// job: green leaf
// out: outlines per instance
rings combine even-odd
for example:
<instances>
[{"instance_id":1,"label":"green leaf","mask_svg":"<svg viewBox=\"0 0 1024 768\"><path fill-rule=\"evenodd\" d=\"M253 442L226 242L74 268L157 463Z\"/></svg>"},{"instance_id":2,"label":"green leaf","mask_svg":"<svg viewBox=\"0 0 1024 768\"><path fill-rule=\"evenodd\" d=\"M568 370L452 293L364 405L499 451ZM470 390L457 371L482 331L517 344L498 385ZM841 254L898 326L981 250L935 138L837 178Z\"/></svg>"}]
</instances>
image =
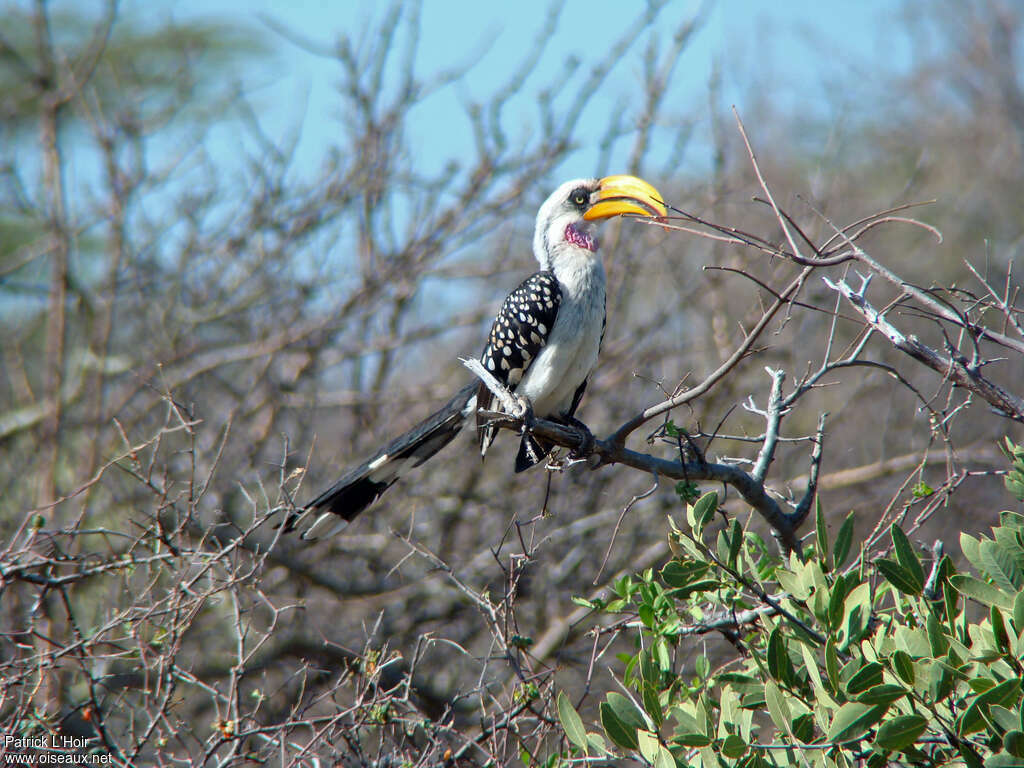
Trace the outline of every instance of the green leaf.
<instances>
[{"instance_id":1,"label":"green leaf","mask_svg":"<svg viewBox=\"0 0 1024 768\"><path fill-rule=\"evenodd\" d=\"M735 570L738 557L743 540L743 535L742 528L738 520L734 519L730 534L729 540L728 563L730 568Z\"/></svg>"},{"instance_id":2,"label":"green leaf","mask_svg":"<svg viewBox=\"0 0 1024 768\"><path fill-rule=\"evenodd\" d=\"M675 492L682 502L686 504L691 504L699 498L700 494L699 486L695 482L679 481L675 486Z\"/></svg>"},{"instance_id":3,"label":"green leaf","mask_svg":"<svg viewBox=\"0 0 1024 768\"><path fill-rule=\"evenodd\" d=\"M853 538L854 528L854 513L851 511L847 516L839 530L836 537L833 550L833 570L839 570L845 562L848 555Z\"/></svg>"},{"instance_id":4,"label":"green leaf","mask_svg":"<svg viewBox=\"0 0 1024 768\"><path fill-rule=\"evenodd\" d=\"M1024 757L1024 732L1015 729L1007 732L1003 738L1003 746L1008 752L1018 757Z\"/></svg>"},{"instance_id":5,"label":"green leaf","mask_svg":"<svg viewBox=\"0 0 1024 768\"><path fill-rule=\"evenodd\" d=\"M705 680L710 674L711 666L709 659L706 655L701 654L696 657L694 667L695 665L695 671L698 677Z\"/></svg>"},{"instance_id":6,"label":"green leaf","mask_svg":"<svg viewBox=\"0 0 1024 768\"><path fill-rule=\"evenodd\" d=\"M747 752L748 746L746 742L739 736L734 734L730 734L723 740L720 750L723 755L730 759L736 759L743 756Z\"/></svg>"},{"instance_id":7,"label":"green leaf","mask_svg":"<svg viewBox=\"0 0 1024 768\"><path fill-rule=\"evenodd\" d=\"M720 586L720 582L711 578L710 580L703 580L691 583L684 587L674 588L669 595L674 599L679 600L684 600L688 598L693 594L699 594L704 592L717 590Z\"/></svg>"},{"instance_id":8,"label":"green leaf","mask_svg":"<svg viewBox=\"0 0 1024 768\"><path fill-rule=\"evenodd\" d=\"M714 741L711 738L703 734L697 733L686 733L673 738L674 742L682 746L696 748L708 746Z\"/></svg>"},{"instance_id":9,"label":"green leaf","mask_svg":"<svg viewBox=\"0 0 1024 768\"><path fill-rule=\"evenodd\" d=\"M888 559L881 558L874 561L874 565L884 578L906 595L917 596L923 592L923 583L916 581L912 573L903 567L898 562Z\"/></svg>"},{"instance_id":10,"label":"green leaf","mask_svg":"<svg viewBox=\"0 0 1024 768\"><path fill-rule=\"evenodd\" d=\"M1001 527L1012 528L1018 531L1024 531L1024 515L1007 510L1002 510L999 515L999 524Z\"/></svg>"},{"instance_id":11,"label":"green leaf","mask_svg":"<svg viewBox=\"0 0 1024 768\"><path fill-rule=\"evenodd\" d=\"M985 717L988 707L995 705L1010 707L1016 704L1020 694L1021 686L1021 680L1017 678L1006 680L987 691L977 696L967 709L957 720L957 735L967 735L982 730L986 727Z\"/></svg>"},{"instance_id":12,"label":"green leaf","mask_svg":"<svg viewBox=\"0 0 1024 768\"><path fill-rule=\"evenodd\" d=\"M1012 552L995 541L984 539L979 543L979 555L983 570L995 583L1006 591L1016 593L1024 586L1024 573L1017 564Z\"/></svg>"},{"instance_id":13,"label":"green leaf","mask_svg":"<svg viewBox=\"0 0 1024 768\"><path fill-rule=\"evenodd\" d=\"M1010 708L1016 705L1020 696L1022 681L1020 678L1012 678L1002 682L977 697L976 701L980 701L985 706L998 706Z\"/></svg>"},{"instance_id":14,"label":"green leaf","mask_svg":"<svg viewBox=\"0 0 1024 768\"><path fill-rule=\"evenodd\" d=\"M676 768L677 764L671 752L663 745L659 745L658 753L653 763L654 768Z\"/></svg>"},{"instance_id":15,"label":"green leaf","mask_svg":"<svg viewBox=\"0 0 1024 768\"><path fill-rule=\"evenodd\" d=\"M1012 473L1008 473L1004 478L1004 483L1005 487L1009 493L1019 500L1024 501L1024 481L1021 480L1021 475Z\"/></svg>"},{"instance_id":16,"label":"green leaf","mask_svg":"<svg viewBox=\"0 0 1024 768\"><path fill-rule=\"evenodd\" d=\"M668 644L664 638L657 638L652 648L659 668L664 675L672 669L672 660L669 651Z\"/></svg>"},{"instance_id":17,"label":"green leaf","mask_svg":"<svg viewBox=\"0 0 1024 768\"><path fill-rule=\"evenodd\" d=\"M846 636L839 650L844 650L861 639L869 624L871 616L871 592L869 583L863 583L854 588L848 595L844 603L844 617L843 630Z\"/></svg>"},{"instance_id":18,"label":"green leaf","mask_svg":"<svg viewBox=\"0 0 1024 768\"><path fill-rule=\"evenodd\" d=\"M1000 526L993 528L993 539L1012 556L1018 567L1024 567L1024 533L1015 526L1016 521L1008 517L1014 513L1000 512Z\"/></svg>"},{"instance_id":19,"label":"green leaf","mask_svg":"<svg viewBox=\"0 0 1024 768\"><path fill-rule=\"evenodd\" d=\"M761 687L761 682L759 678L751 675L737 672L727 672L719 674L714 678L717 685L731 684L733 687L744 691L755 685L759 688Z\"/></svg>"},{"instance_id":20,"label":"green leaf","mask_svg":"<svg viewBox=\"0 0 1024 768\"><path fill-rule=\"evenodd\" d=\"M1012 468L1003 479L1006 489L1019 500L1024 501L1024 448L1015 444L1007 437L1005 441L1005 446L1001 446L1006 456L1012 463Z\"/></svg>"},{"instance_id":21,"label":"green leaf","mask_svg":"<svg viewBox=\"0 0 1024 768\"><path fill-rule=\"evenodd\" d=\"M729 561L729 556L730 542L728 522L724 528L718 532L716 540L716 551L718 559L729 567L733 567Z\"/></svg>"},{"instance_id":22,"label":"green leaf","mask_svg":"<svg viewBox=\"0 0 1024 768\"><path fill-rule=\"evenodd\" d=\"M829 541L828 532L820 496L815 499L816 540L819 557L819 559L823 565L827 563L829 551Z\"/></svg>"},{"instance_id":23,"label":"green leaf","mask_svg":"<svg viewBox=\"0 0 1024 768\"><path fill-rule=\"evenodd\" d=\"M830 591L828 609L827 608L829 628L834 629L839 628L843 613L844 602L849 590L855 584L855 576L852 574L848 576L837 574L833 585Z\"/></svg>"},{"instance_id":24,"label":"green leaf","mask_svg":"<svg viewBox=\"0 0 1024 768\"><path fill-rule=\"evenodd\" d=\"M870 688L856 698L856 701L870 705L883 704L890 704L902 698L908 694L907 690L901 686L893 684L879 684Z\"/></svg>"},{"instance_id":25,"label":"green leaf","mask_svg":"<svg viewBox=\"0 0 1024 768\"><path fill-rule=\"evenodd\" d=\"M826 673L834 691L840 691L840 679L839 675L840 669L838 654L836 646L831 638L826 642L825 655L825 663Z\"/></svg>"},{"instance_id":26,"label":"green leaf","mask_svg":"<svg viewBox=\"0 0 1024 768\"><path fill-rule=\"evenodd\" d=\"M959 597L957 592L946 578L941 584L941 588L946 621L950 633L955 633L955 620L959 613L958 604ZM942 561L946 562L945 556Z\"/></svg>"},{"instance_id":27,"label":"green leaf","mask_svg":"<svg viewBox=\"0 0 1024 768\"><path fill-rule=\"evenodd\" d=\"M768 670L772 677L784 683L789 683L793 678L793 670L783 636L778 626L770 632L767 649L767 662Z\"/></svg>"},{"instance_id":28,"label":"green leaf","mask_svg":"<svg viewBox=\"0 0 1024 768\"><path fill-rule=\"evenodd\" d=\"M765 683L765 699L771 719L780 732L784 734L790 734L791 714L788 703L777 684L770 680Z\"/></svg>"},{"instance_id":29,"label":"green leaf","mask_svg":"<svg viewBox=\"0 0 1024 768\"><path fill-rule=\"evenodd\" d=\"M806 673L808 682L813 688L818 689L823 693L827 690L819 669L816 651L804 643L797 643L803 662L803 669Z\"/></svg>"},{"instance_id":30,"label":"green leaf","mask_svg":"<svg viewBox=\"0 0 1024 768\"><path fill-rule=\"evenodd\" d=\"M960 548L964 556L977 570L984 571L980 556L980 541L966 533L961 533L959 539Z\"/></svg>"},{"instance_id":31,"label":"green leaf","mask_svg":"<svg viewBox=\"0 0 1024 768\"><path fill-rule=\"evenodd\" d=\"M992 606L990 612L990 620L992 628L993 638L997 649L1006 654L1010 653L1009 637L1001 611L996 606Z\"/></svg>"},{"instance_id":32,"label":"green leaf","mask_svg":"<svg viewBox=\"0 0 1024 768\"><path fill-rule=\"evenodd\" d=\"M860 693L880 684L882 682L883 670L882 665L876 662L870 662L859 669L849 680L846 685L847 692L852 696Z\"/></svg>"},{"instance_id":33,"label":"green leaf","mask_svg":"<svg viewBox=\"0 0 1024 768\"><path fill-rule=\"evenodd\" d=\"M915 670L913 661L909 655L904 651L898 650L893 653L892 660L893 668L902 681L911 686L914 684L915 676Z\"/></svg>"},{"instance_id":34,"label":"green leaf","mask_svg":"<svg viewBox=\"0 0 1024 768\"><path fill-rule=\"evenodd\" d=\"M654 629L656 625L656 619L654 611L651 605L647 603L642 603L637 608L639 620L649 629Z\"/></svg>"},{"instance_id":35,"label":"green leaf","mask_svg":"<svg viewBox=\"0 0 1024 768\"><path fill-rule=\"evenodd\" d=\"M784 591L788 593L794 599L798 601L806 600L810 595L809 591L805 589L804 581L798 574L781 567L775 571L775 577Z\"/></svg>"},{"instance_id":36,"label":"green leaf","mask_svg":"<svg viewBox=\"0 0 1024 768\"><path fill-rule=\"evenodd\" d=\"M653 763L657 755L659 744L658 737L650 731L644 730L639 730L637 734L638 740L638 748L640 753L647 762Z\"/></svg>"},{"instance_id":37,"label":"green leaf","mask_svg":"<svg viewBox=\"0 0 1024 768\"><path fill-rule=\"evenodd\" d=\"M766 706L765 696L763 687L757 691L750 691L741 695L740 708L751 710L763 710Z\"/></svg>"},{"instance_id":38,"label":"green leaf","mask_svg":"<svg viewBox=\"0 0 1024 768\"><path fill-rule=\"evenodd\" d=\"M857 702L849 702L840 707L833 720L827 736L828 741L836 743L843 743L860 738L876 723L881 719L887 709L887 705L868 705Z\"/></svg>"},{"instance_id":39,"label":"green leaf","mask_svg":"<svg viewBox=\"0 0 1024 768\"><path fill-rule=\"evenodd\" d=\"M620 720L627 725L639 729L649 727L642 713L630 699L620 693L614 692L609 692L606 696L606 701Z\"/></svg>"},{"instance_id":40,"label":"green leaf","mask_svg":"<svg viewBox=\"0 0 1024 768\"><path fill-rule=\"evenodd\" d=\"M1001 732L1005 732L1018 729L1020 721L1020 715L1019 711L1009 709L1002 706L993 704L989 710L990 717L998 726Z\"/></svg>"},{"instance_id":41,"label":"green leaf","mask_svg":"<svg viewBox=\"0 0 1024 768\"><path fill-rule=\"evenodd\" d=\"M926 498L934 493L934 489L925 482L924 481L920 481L913 486L912 485L911 492L915 498Z\"/></svg>"},{"instance_id":42,"label":"green leaf","mask_svg":"<svg viewBox=\"0 0 1024 768\"><path fill-rule=\"evenodd\" d=\"M878 728L874 744L881 749L892 751L902 751L914 744L927 728L928 718L915 714L894 717L886 721Z\"/></svg>"},{"instance_id":43,"label":"green leaf","mask_svg":"<svg viewBox=\"0 0 1024 768\"><path fill-rule=\"evenodd\" d=\"M988 757L984 762L984 768L1024 768L1024 759L1018 756L1004 752Z\"/></svg>"},{"instance_id":44,"label":"green leaf","mask_svg":"<svg viewBox=\"0 0 1024 768\"><path fill-rule=\"evenodd\" d=\"M919 585L917 595L922 590L925 580L925 574L920 561L906 535L897 524L893 523L890 527L890 533L893 543L897 561L902 568L911 575L914 582Z\"/></svg>"},{"instance_id":45,"label":"green leaf","mask_svg":"<svg viewBox=\"0 0 1024 768\"><path fill-rule=\"evenodd\" d=\"M602 755L606 755L610 754L606 743L603 736L596 732L588 732L587 734L588 748L589 746L588 752L594 752Z\"/></svg>"},{"instance_id":46,"label":"green leaf","mask_svg":"<svg viewBox=\"0 0 1024 768\"><path fill-rule=\"evenodd\" d=\"M716 491L712 491L703 495L692 507L693 526L697 535L701 534L708 523L710 522L718 508L718 495Z\"/></svg>"},{"instance_id":47,"label":"green leaf","mask_svg":"<svg viewBox=\"0 0 1024 768\"><path fill-rule=\"evenodd\" d=\"M1013 605L1016 595L1012 595L988 583L974 577L963 574L954 574L950 579L950 584L962 595L988 606L995 605L1009 611L1013 611Z\"/></svg>"},{"instance_id":48,"label":"green leaf","mask_svg":"<svg viewBox=\"0 0 1024 768\"><path fill-rule=\"evenodd\" d=\"M926 629L932 656L937 657L945 655L949 648L949 639L943 631L942 626L934 613L929 613L926 619Z\"/></svg>"},{"instance_id":49,"label":"green leaf","mask_svg":"<svg viewBox=\"0 0 1024 768\"><path fill-rule=\"evenodd\" d=\"M636 750L638 746L637 728L628 726L619 719L612 707L606 702L602 702L599 709L602 726L611 741L623 749Z\"/></svg>"},{"instance_id":50,"label":"green leaf","mask_svg":"<svg viewBox=\"0 0 1024 768\"><path fill-rule=\"evenodd\" d=\"M652 720L656 728L660 728L664 721L664 713L660 704L658 692L653 685L647 682L643 682L641 686L641 695L644 708Z\"/></svg>"},{"instance_id":51,"label":"green leaf","mask_svg":"<svg viewBox=\"0 0 1024 768\"><path fill-rule=\"evenodd\" d=\"M973 692L980 694L990 690L996 686L996 681L990 677L982 677L981 676L972 678L967 681L969 686Z\"/></svg>"},{"instance_id":52,"label":"green leaf","mask_svg":"<svg viewBox=\"0 0 1024 768\"><path fill-rule=\"evenodd\" d=\"M571 742L583 751L587 751L587 734L582 720L563 691L559 691L557 698L557 706L558 716L563 729Z\"/></svg>"},{"instance_id":53,"label":"green leaf","mask_svg":"<svg viewBox=\"0 0 1024 768\"><path fill-rule=\"evenodd\" d=\"M666 564L659 573L660 578L667 586L675 588L687 586L697 580L707 572L710 564L693 561L682 562L678 560L673 560Z\"/></svg>"},{"instance_id":54,"label":"green leaf","mask_svg":"<svg viewBox=\"0 0 1024 768\"><path fill-rule=\"evenodd\" d=\"M1013 615L1013 623L1014 631L1019 634L1024 632L1024 590L1016 595L1012 609Z\"/></svg>"},{"instance_id":55,"label":"green leaf","mask_svg":"<svg viewBox=\"0 0 1024 768\"><path fill-rule=\"evenodd\" d=\"M659 669L652 658L650 650L641 650L638 654L639 664L642 681L653 686L657 685L660 680L661 674Z\"/></svg>"},{"instance_id":56,"label":"green leaf","mask_svg":"<svg viewBox=\"0 0 1024 768\"><path fill-rule=\"evenodd\" d=\"M983 768L983 764L976 750L966 740L962 740L958 743L957 748L967 768Z\"/></svg>"},{"instance_id":57,"label":"green leaf","mask_svg":"<svg viewBox=\"0 0 1024 768\"><path fill-rule=\"evenodd\" d=\"M948 665L941 661L936 660L930 667L929 692L933 701L940 701L945 699L951 692L955 683L955 679L954 670Z\"/></svg>"},{"instance_id":58,"label":"green leaf","mask_svg":"<svg viewBox=\"0 0 1024 768\"><path fill-rule=\"evenodd\" d=\"M814 738L814 715L808 712L795 718L791 723L791 727L794 737L799 741L806 744L812 742Z\"/></svg>"}]
</instances>

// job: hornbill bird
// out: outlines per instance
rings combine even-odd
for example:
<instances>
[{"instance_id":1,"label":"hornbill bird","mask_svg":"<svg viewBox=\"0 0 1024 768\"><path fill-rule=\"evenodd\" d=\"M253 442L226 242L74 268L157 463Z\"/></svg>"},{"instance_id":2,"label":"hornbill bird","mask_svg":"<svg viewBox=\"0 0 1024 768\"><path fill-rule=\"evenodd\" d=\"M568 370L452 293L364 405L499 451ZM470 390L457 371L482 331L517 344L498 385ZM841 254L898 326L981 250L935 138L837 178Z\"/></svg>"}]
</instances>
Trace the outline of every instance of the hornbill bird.
<instances>
[{"instance_id":1,"label":"hornbill bird","mask_svg":"<svg viewBox=\"0 0 1024 768\"><path fill-rule=\"evenodd\" d=\"M648 183L631 175L614 175L599 179L584 179L565 182L542 204L537 216L532 249L541 269L522 282L505 300L493 323L480 363L505 386L528 403L536 417L571 423L598 358L605 327L606 276L593 230L595 222L624 214L663 218L668 213L660 194ZM493 408L495 397L484 384L474 382L460 389L444 406L347 473L285 522L285 530L303 527L317 514L315 521L301 535L308 539L337 532L369 506L409 468L420 465L452 441L466 423L475 420L482 457L495 437L495 428L484 423L476 412ZM549 450L525 429L514 469L519 473L542 460Z\"/></svg>"}]
</instances>

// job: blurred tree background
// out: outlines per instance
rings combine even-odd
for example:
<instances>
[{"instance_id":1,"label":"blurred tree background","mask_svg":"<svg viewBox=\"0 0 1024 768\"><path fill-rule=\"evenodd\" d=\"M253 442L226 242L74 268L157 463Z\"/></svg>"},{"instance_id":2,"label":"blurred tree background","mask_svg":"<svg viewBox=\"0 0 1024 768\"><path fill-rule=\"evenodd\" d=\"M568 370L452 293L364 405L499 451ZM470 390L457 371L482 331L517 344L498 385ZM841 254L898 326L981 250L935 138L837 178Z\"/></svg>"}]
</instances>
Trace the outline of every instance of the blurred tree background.
<instances>
[{"instance_id":1,"label":"blurred tree background","mask_svg":"<svg viewBox=\"0 0 1024 768\"><path fill-rule=\"evenodd\" d=\"M473 141L458 156L437 158L411 140L419 111L435 92L459 86L474 67L419 72L415 55L421 8L399 3L357 32L340 31L324 46L268 25L157 21L137 7L7 4L0 33L0 598L0 719L6 733L75 733L124 764L241 764L250 759L296 764L320 755L343 765L507 761L552 745L548 707L555 680L581 703L616 684L605 671L617 648L586 634L596 621L572 597L599 594L622 572L663 564L670 557L663 522L680 504L669 482L619 516L652 478L621 466L511 476L515 442L506 435L481 465L467 435L394 489L340 538L309 545L278 533L272 509L306 500L347 466L428 413L468 377L457 357L476 355L500 300L535 267L529 247L534 213L586 141L599 159L586 173L631 172L652 180L675 206L707 220L784 242L759 184L724 92L723 78L751 83L740 114L777 201L817 243L851 222L903 203L935 201L907 213L941 230L942 243L921 228L890 225L871 231L860 245L906 281L950 303L988 295L966 262L1013 305L1019 280L1012 268L1024 230L1022 14L1013 2L906 1L895 19L913 54L907 73L868 69L830 86L835 103L807 112L776 103L759 62L733 64L727 51L692 105L667 100L709 12L661 2L625 11L616 47L550 74L535 69L541 52L558 46L556 30L528 42L484 100L463 99ZM855 510L861 535L892 511L917 519L912 536L927 542L990 526L1005 505L997 440L1021 427L874 337L863 356L901 371L903 383L882 368L835 371L787 419L787 435L812 435L820 412L828 411L819 498L830 520ZM600 364L579 414L599 437L682 385L695 385L726 359L797 265L723 242L623 221L606 226L602 247L609 276L609 325ZM736 405L768 397L767 364L797 377L861 333L853 311L844 308L830 336L835 295L817 276L729 376L671 418L694 434L718 431L736 439L700 440L710 458L750 458L764 420ZM332 121L335 137L312 166L295 164L295 144L269 136L241 76L285 41L333 61L337 89L330 112L296 119ZM808 443L781 444L768 484L783 495L806 484ZM940 350L959 344L923 312L895 308L890 318ZM612 76L624 71L636 85L612 115L595 120L594 100ZM1019 396L1024 357L1011 350L983 370ZM630 447L672 457L672 450L638 432ZM883 308L901 292L882 285L872 303ZM1013 331L999 314L984 317L999 332ZM681 670L697 640L678 649ZM729 496L729 514L748 514Z\"/></svg>"}]
</instances>

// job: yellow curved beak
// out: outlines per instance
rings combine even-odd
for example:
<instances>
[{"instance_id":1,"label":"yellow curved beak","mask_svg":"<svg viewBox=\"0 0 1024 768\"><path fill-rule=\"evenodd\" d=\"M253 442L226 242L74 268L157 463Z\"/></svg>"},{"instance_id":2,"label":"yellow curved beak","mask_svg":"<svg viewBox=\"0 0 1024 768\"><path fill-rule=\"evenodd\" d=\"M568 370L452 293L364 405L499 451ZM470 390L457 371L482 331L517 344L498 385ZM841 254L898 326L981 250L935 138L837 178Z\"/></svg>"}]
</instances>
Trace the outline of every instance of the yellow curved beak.
<instances>
[{"instance_id":1,"label":"yellow curved beak","mask_svg":"<svg viewBox=\"0 0 1024 768\"><path fill-rule=\"evenodd\" d=\"M649 217L663 217L667 215L667 209L659 192L647 182L637 177L629 175L613 175L601 179L597 199L584 214L584 219L590 221L609 218L617 215L631 214Z\"/></svg>"}]
</instances>

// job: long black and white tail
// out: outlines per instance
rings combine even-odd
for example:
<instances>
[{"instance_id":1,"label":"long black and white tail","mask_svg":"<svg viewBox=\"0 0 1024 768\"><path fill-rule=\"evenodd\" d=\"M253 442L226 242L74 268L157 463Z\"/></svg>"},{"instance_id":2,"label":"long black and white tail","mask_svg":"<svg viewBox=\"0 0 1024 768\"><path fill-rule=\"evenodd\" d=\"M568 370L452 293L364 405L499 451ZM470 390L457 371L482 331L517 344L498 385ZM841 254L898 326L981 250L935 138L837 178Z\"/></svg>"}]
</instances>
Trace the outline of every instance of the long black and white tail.
<instances>
[{"instance_id":1,"label":"long black and white tail","mask_svg":"<svg viewBox=\"0 0 1024 768\"><path fill-rule=\"evenodd\" d=\"M330 487L284 522L285 532L303 528L302 539L313 539L336 534L380 497L401 475L407 468L417 466L433 456L457 436L467 419L475 411L477 383L471 383L460 390L444 406L402 435L393 440L364 463L351 469Z\"/></svg>"}]
</instances>

